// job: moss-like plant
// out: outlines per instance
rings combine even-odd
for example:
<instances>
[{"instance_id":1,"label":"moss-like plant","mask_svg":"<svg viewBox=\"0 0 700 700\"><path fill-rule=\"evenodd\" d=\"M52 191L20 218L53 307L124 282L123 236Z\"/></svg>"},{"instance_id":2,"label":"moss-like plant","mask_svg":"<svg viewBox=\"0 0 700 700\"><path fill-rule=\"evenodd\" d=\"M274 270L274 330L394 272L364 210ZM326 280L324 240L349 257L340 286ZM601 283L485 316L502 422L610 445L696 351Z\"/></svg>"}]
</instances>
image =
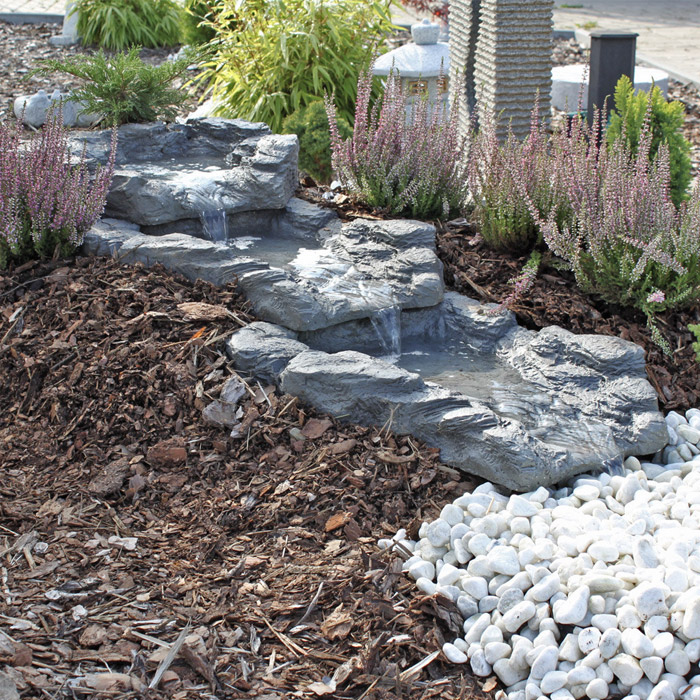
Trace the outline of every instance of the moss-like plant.
<instances>
[{"instance_id":1,"label":"moss-like plant","mask_svg":"<svg viewBox=\"0 0 700 700\"><path fill-rule=\"evenodd\" d=\"M180 41L181 7L173 0L77 0L73 11L78 13L78 32L85 44L94 45L110 50L119 51L135 46L156 47L177 45Z\"/></svg>"},{"instance_id":2,"label":"moss-like plant","mask_svg":"<svg viewBox=\"0 0 700 700\"><path fill-rule=\"evenodd\" d=\"M624 137L633 155L636 153L649 103L651 104L650 114L651 144L649 155L650 160L655 160L662 142L668 146L671 190L671 198L677 208L687 195L687 190L691 180L690 144L682 134L685 110L683 104L677 101L667 102L658 86L653 86L649 92L635 91L631 81L627 76L622 76L618 82L615 91L616 110L611 114L607 134L608 143L612 144L617 140Z\"/></svg>"},{"instance_id":3,"label":"moss-like plant","mask_svg":"<svg viewBox=\"0 0 700 700\"><path fill-rule=\"evenodd\" d=\"M319 100L302 109L298 110L284 120L283 125L283 132L296 134L299 139L299 167L313 177L317 182L326 184L331 181L333 173L331 161L331 145L328 119L323 101ZM339 133L344 140L352 135L352 128L345 119L340 118L338 122Z\"/></svg>"},{"instance_id":4,"label":"moss-like plant","mask_svg":"<svg viewBox=\"0 0 700 700\"><path fill-rule=\"evenodd\" d=\"M177 109L187 94L184 90L171 87L174 80L185 73L192 60L191 55L155 66L144 63L140 58L138 48L133 48L127 53L118 53L107 57L103 51L90 55L80 54L61 60L52 59L43 61L35 72L39 74L62 72L81 80L82 84L72 91L73 98L84 105L84 113L103 113L105 123L118 125L131 122L146 122L158 119L173 120L177 113Z\"/></svg>"},{"instance_id":5,"label":"moss-like plant","mask_svg":"<svg viewBox=\"0 0 700 700\"><path fill-rule=\"evenodd\" d=\"M279 134L284 119L296 111L323 97L325 93L334 94L339 115L351 122L354 114L355 88L359 72L369 64L374 48L393 27L390 20L387 0L240 0L226 3L213 22L217 37L212 46L216 54L205 65L201 77L218 106L217 115L264 122Z\"/></svg>"}]
</instances>

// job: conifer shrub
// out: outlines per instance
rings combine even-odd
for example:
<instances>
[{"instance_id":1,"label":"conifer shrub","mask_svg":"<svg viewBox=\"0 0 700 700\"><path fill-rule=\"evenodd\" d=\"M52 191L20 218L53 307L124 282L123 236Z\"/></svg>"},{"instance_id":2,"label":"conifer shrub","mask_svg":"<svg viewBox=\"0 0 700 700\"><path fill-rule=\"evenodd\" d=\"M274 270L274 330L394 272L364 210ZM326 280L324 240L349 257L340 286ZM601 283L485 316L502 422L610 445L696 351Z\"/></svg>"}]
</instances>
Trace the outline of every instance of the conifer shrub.
<instances>
[{"instance_id":1,"label":"conifer shrub","mask_svg":"<svg viewBox=\"0 0 700 700\"><path fill-rule=\"evenodd\" d=\"M319 100L295 112L283 121L283 133L296 134L299 139L299 168L313 177L316 182L324 184L330 183L333 173L331 161L331 145L328 119L323 101ZM352 127L341 116L338 120L338 128L341 138L348 138L352 133Z\"/></svg>"},{"instance_id":2,"label":"conifer shrub","mask_svg":"<svg viewBox=\"0 0 700 700\"><path fill-rule=\"evenodd\" d=\"M29 259L68 255L82 243L83 235L102 213L111 181L116 150L116 129L113 133L112 146L108 164L91 176L87 169L84 158L76 165L71 165L61 108L49 114L45 125L40 131L33 134L28 144L21 143L22 131L20 125L8 121L0 122L0 270L12 263L20 264Z\"/></svg>"},{"instance_id":3,"label":"conifer shrub","mask_svg":"<svg viewBox=\"0 0 700 700\"><path fill-rule=\"evenodd\" d=\"M119 125L132 122L147 122L159 119L172 121L177 113L177 108L188 95L184 89L172 87L173 82L186 72L194 57L190 55L155 66L142 62L138 48L133 48L127 52L121 52L108 56L101 50L93 55L77 54L62 60L54 59L43 60L34 72L40 74L61 72L81 80L81 85L72 91L72 98L82 103L86 113L98 113L104 115L104 121L109 125Z\"/></svg>"},{"instance_id":4,"label":"conifer shrub","mask_svg":"<svg viewBox=\"0 0 700 700\"><path fill-rule=\"evenodd\" d=\"M649 92L638 91L636 94L632 83L627 76L622 76L618 82L615 91L616 111L612 112L607 132L608 143L612 144L623 137L633 156L638 148L646 114L650 109L651 144L649 148L649 158L653 160L658 155L660 144L665 144L669 153L670 187L672 201L678 207L686 197L691 178L690 145L683 135L682 130L685 111L683 104L677 101L667 102L658 86L653 86Z\"/></svg>"},{"instance_id":5,"label":"conifer shrub","mask_svg":"<svg viewBox=\"0 0 700 700\"><path fill-rule=\"evenodd\" d=\"M351 137L343 139L340 131L338 115L333 101L327 97L326 104L331 135L332 164L337 177L347 190L369 206L394 214L401 214L420 219L444 219L458 214L466 207L467 179L464 165L467 155L467 141L459 135L456 108L448 115L439 107L431 108L427 100L413 102L407 119L407 96L402 93L400 77L395 74L388 76L382 95L371 108L372 77L371 67L359 77L353 132Z\"/></svg>"}]
</instances>

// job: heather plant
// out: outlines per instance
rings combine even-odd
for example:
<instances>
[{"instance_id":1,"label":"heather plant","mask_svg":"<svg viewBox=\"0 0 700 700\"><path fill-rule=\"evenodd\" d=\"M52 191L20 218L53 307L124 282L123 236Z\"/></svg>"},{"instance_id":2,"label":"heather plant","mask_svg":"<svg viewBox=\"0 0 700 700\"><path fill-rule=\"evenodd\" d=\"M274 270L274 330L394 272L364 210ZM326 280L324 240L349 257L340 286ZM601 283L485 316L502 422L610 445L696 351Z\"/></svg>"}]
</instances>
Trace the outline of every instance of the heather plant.
<instances>
[{"instance_id":1,"label":"heather plant","mask_svg":"<svg viewBox=\"0 0 700 700\"><path fill-rule=\"evenodd\" d=\"M360 70L369 63L373 49L392 29L387 0L240 0L226 3L211 24L217 35L211 46L215 55L204 64L200 77L218 106L216 115L265 122L277 133L281 131L283 120L296 111L323 97L325 93L335 92L339 114L351 123L353 114L355 84Z\"/></svg>"},{"instance_id":2,"label":"heather plant","mask_svg":"<svg viewBox=\"0 0 700 700\"><path fill-rule=\"evenodd\" d=\"M562 130L554 137L553 152L558 167L566 176L566 191L572 207L572 219L563 225L559 224L551 212L548 221L539 220L547 246L571 267L578 284L584 291L596 293L608 302L638 308L646 314L656 341L667 349L654 322L655 315L663 310L691 305L700 299L700 191L696 189L689 202L678 211L671 200L668 147L662 143L656 157L650 159L652 132L648 109L636 152L632 152L624 135L608 147L595 138L604 117L599 114L592 127L586 128L578 118L568 133Z\"/></svg>"},{"instance_id":3,"label":"heather plant","mask_svg":"<svg viewBox=\"0 0 700 700\"><path fill-rule=\"evenodd\" d=\"M120 51L135 46L157 47L177 45L180 40L181 7L173 0L77 0L73 11L78 13L78 33L86 45L96 45L107 50Z\"/></svg>"},{"instance_id":4,"label":"heather plant","mask_svg":"<svg viewBox=\"0 0 700 700\"><path fill-rule=\"evenodd\" d=\"M145 63L141 60L138 47L128 51L107 56L102 50L92 55L78 54L61 60L53 59L43 60L34 72L43 76L60 71L80 80L82 84L72 91L72 97L84 105L84 112L103 114L105 123L119 125L131 122L146 122L158 119L172 121L177 113L177 108L187 96L186 90L172 87L174 81L184 75L195 56L189 55L156 66Z\"/></svg>"},{"instance_id":5,"label":"heather plant","mask_svg":"<svg viewBox=\"0 0 700 700\"><path fill-rule=\"evenodd\" d=\"M323 101L319 100L295 112L283 121L283 132L296 134L299 139L299 167L313 177L317 182L327 184L332 180L331 150L329 124ZM341 138L348 138L352 133L352 128L344 118L340 117L337 122Z\"/></svg>"},{"instance_id":6,"label":"heather plant","mask_svg":"<svg viewBox=\"0 0 700 700\"><path fill-rule=\"evenodd\" d=\"M335 104L327 97L326 104L331 135L332 163L337 176L346 189L368 205L393 214L405 214L419 219L444 218L461 211L465 206L467 191L466 174L462 165L466 155L466 139L459 136L456 109L449 115L439 106L432 107L425 98L412 102L407 119L407 97L402 93L400 77L394 73L387 78L384 90L378 101L370 108L372 77L371 66L358 80L353 137L342 139Z\"/></svg>"},{"instance_id":7,"label":"heather plant","mask_svg":"<svg viewBox=\"0 0 700 700\"><path fill-rule=\"evenodd\" d=\"M473 138L469 156L468 174L470 191L474 205L474 215L480 235L488 245L495 249L519 254L532 250L541 237L537 221L553 216L559 226L570 216L570 209L564 195L562 173L550 152L549 138L539 116L539 104L536 103L532 112L530 132L524 141L519 141L510 133L505 142L500 143L496 134L496 124L493 118L481 119L481 129ZM536 217L531 211L531 204L536 209Z\"/></svg>"},{"instance_id":8,"label":"heather plant","mask_svg":"<svg viewBox=\"0 0 700 700\"><path fill-rule=\"evenodd\" d=\"M670 186L671 197L677 208L686 197L691 178L690 145L682 133L685 109L682 103L677 101L667 102L658 86L653 86L649 92L640 91L635 94L634 86L627 76L622 76L618 82L615 91L616 110L611 115L607 133L608 144L612 144L620 138L624 138L632 153L636 153L647 112L650 111L650 121L651 143L649 149L649 156L652 160L657 156L661 143L665 144L669 152Z\"/></svg>"},{"instance_id":9,"label":"heather plant","mask_svg":"<svg viewBox=\"0 0 700 700\"><path fill-rule=\"evenodd\" d=\"M71 165L61 108L50 113L42 130L34 134L28 144L21 143L21 126L0 121L0 269L5 269L10 262L21 263L27 259L69 254L82 243L83 234L102 213L112 176L116 146L116 129L113 134L112 146L108 164L91 176L82 157L77 165Z\"/></svg>"}]
</instances>

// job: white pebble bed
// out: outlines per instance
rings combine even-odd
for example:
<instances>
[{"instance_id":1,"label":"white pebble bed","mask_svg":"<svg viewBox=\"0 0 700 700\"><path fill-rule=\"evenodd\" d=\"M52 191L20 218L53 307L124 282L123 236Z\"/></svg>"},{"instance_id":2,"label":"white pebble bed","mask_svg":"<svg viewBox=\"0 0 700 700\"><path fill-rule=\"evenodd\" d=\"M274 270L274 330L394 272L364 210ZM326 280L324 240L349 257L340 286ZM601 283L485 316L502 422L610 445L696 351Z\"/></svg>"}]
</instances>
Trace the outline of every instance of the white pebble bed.
<instances>
[{"instance_id":1,"label":"white pebble bed","mask_svg":"<svg viewBox=\"0 0 700 700\"><path fill-rule=\"evenodd\" d=\"M413 555L403 565L425 595L438 593L453 600L464 618L463 634L443 646L444 657L457 664L468 664L478 677L496 675L507 689L499 695L505 700L558 700L623 697L627 700L700 700L700 493L700 409L690 409L685 416L672 412L666 417L670 445L655 458L664 465L627 457L622 475L602 474L577 478L570 487L553 491L542 487L533 492L507 497L487 482L444 507L438 520L421 525L418 543L407 539L404 530L378 544L384 549L400 544Z\"/></svg>"}]
</instances>

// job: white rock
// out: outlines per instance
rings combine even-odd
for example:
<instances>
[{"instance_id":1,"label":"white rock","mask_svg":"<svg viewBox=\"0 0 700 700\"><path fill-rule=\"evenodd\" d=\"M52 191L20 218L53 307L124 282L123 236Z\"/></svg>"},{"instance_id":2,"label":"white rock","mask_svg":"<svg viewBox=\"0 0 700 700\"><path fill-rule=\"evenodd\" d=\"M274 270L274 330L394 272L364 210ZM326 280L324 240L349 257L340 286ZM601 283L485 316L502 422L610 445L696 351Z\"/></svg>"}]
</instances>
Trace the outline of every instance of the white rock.
<instances>
[{"instance_id":1,"label":"white rock","mask_svg":"<svg viewBox=\"0 0 700 700\"><path fill-rule=\"evenodd\" d=\"M663 659L673 650L675 637L670 632L663 632L655 636L652 641L654 655Z\"/></svg>"},{"instance_id":2,"label":"white rock","mask_svg":"<svg viewBox=\"0 0 700 700\"><path fill-rule=\"evenodd\" d=\"M687 643L684 649L691 663L697 663L700 659L700 639L693 639Z\"/></svg>"},{"instance_id":3,"label":"white rock","mask_svg":"<svg viewBox=\"0 0 700 700\"><path fill-rule=\"evenodd\" d=\"M458 506L454 504L447 504L442 510L440 514L440 519L446 522L450 526L454 526L464 521L464 511Z\"/></svg>"},{"instance_id":4,"label":"white rock","mask_svg":"<svg viewBox=\"0 0 700 700\"><path fill-rule=\"evenodd\" d=\"M675 700L675 697L672 686L666 681L662 681L656 685L647 696L647 700Z\"/></svg>"},{"instance_id":5,"label":"white rock","mask_svg":"<svg viewBox=\"0 0 700 700\"><path fill-rule=\"evenodd\" d=\"M645 623L644 628L645 634L652 639L660 633L667 630L669 625L668 617L662 616L653 616Z\"/></svg>"},{"instance_id":6,"label":"white rock","mask_svg":"<svg viewBox=\"0 0 700 700\"><path fill-rule=\"evenodd\" d=\"M623 605L618 608L616 615L618 619L618 625L620 629L633 628L638 628L641 624L640 616L636 609L633 605Z\"/></svg>"},{"instance_id":7,"label":"white rock","mask_svg":"<svg viewBox=\"0 0 700 700\"><path fill-rule=\"evenodd\" d=\"M528 500L522 496L516 495L512 495L509 500L506 507L509 512L514 516L531 517L537 514L541 507L541 504Z\"/></svg>"},{"instance_id":8,"label":"white rock","mask_svg":"<svg viewBox=\"0 0 700 700\"><path fill-rule=\"evenodd\" d=\"M461 586L464 591L473 597L478 600L488 595L488 584L485 578L473 576L466 576L461 579Z\"/></svg>"},{"instance_id":9,"label":"white rock","mask_svg":"<svg viewBox=\"0 0 700 700\"><path fill-rule=\"evenodd\" d=\"M652 683L656 683L659 679L664 669L664 664L662 658L655 656L652 656L639 660L640 666L646 676Z\"/></svg>"},{"instance_id":10,"label":"white rock","mask_svg":"<svg viewBox=\"0 0 700 700\"><path fill-rule=\"evenodd\" d=\"M682 634L688 639L700 639L700 597L696 597L686 609L683 616L682 627Z\"/></svg>"},{"instance_id":11,"label":"white rock","mask_svg":"<svg viewBox=\"0 0 700 700\"><path fill-rule=\"evenodd\" d=\"M608 697L609 691L608 684L603 679L597 678L588 683L586 687L586 695L593 700L604 700Z\"/></svg>"},{"instance_id":12,"label":"white rock","mask_svg":"<svg viewBox=\"0 0 700 700\"><path fill-rule=\"evenodd\" d=\"M466 663L468 659L467 655L453 644L448 642L443 645L442 649L443 653L448 660L453 663L462 664Z\"/></svg>"},{"instance_id":13,"label":"white rock","mask_svg":"<svg viewBox=\"0 0 700 700\"><path fill-rule=\"evenodd\" d=\"M639 659L654 655L654 644L638 629L629 628L622 631L621 640L622 647L626 653L631 655Z\"/></svg>"},{"instance_id":14,"label":"white rock","mask_svg":"<svg viewBox=\"0 0 700 700\"><path fill-rule=\"evenodd\" d=\"M437 586L434 582L429 579L425 577L421 577L416 580L416 587L427 595L432 595L437 591Z\"/></svg>"},{"instance_id":15,"label":"white rock","mask_svg":"<svg viewBox=\"0 0 700 700\"><path fill-rule=\"evenodd\" d=\"M469 541L467 546L474 556L485 555L493 545L492 538L483 533L476 533Z\"/></svg>"},{"instance_id":16,"label":"white rock","mask_svg":"<svg viewBox=\"0 0 700 700\"><path fill-rule=\"evenodd\" d=\"M565 600L559 601L553 605L553 616L556 622L560 624L577 624L581 622L585 616L588 608L588 601L590 597L590 591L587 586L583 585L571 593Z\"/></svg>"},{"instance_id":17,"label":"white rock","mask_svg":"<svg viewBox=\"0 0 700 700\"><path fill-rule=\"evenodd\" d=\"M531 666L530 677L539 680L543 678L549 673L556 670L559 656L559 648L556 646L545 646L538 652L534 661ZM536 646L534 652L539 648Z\"/></svg>"},{"instance_id":18,"label":"white rock","mask_svg":"<svg viewBox=\"0 0 700 700\"><path fill-rule=\"evenodd\" d=\"M488 562L494 572L512 576L520 572L520 565L516 550L509 546L497 546L492 549L487 556Z\"/></svg>"},{"instance_id":19,"label":"white rock","mask_svg":"<svg viewBox=\"0 0 700 700\"><path fill-rule=\"evenodd\" d=\"M435 576L435 565L428 561L422 560L411 565L408 570L409 574L416 580L421 577L432 581Z\"/></svg>"},{"instance_id":20,"label":"white rock","mask_svg":"<svg viewBox=\"0 0 700 700\"><path fill-rule=\"evenodd\" d=\"M449 523L441 519L437 519L428 525L426 536L431 545L435 547L441 547L449 543L450 537L451 527Z\"/></svg>"},{"instance_id":21,"label":"white rock","mask_svg":"<svg viewBox=\"0 0 700 700\"><path fill-rule=\"evenodd\" d=\"M621 638L622 636L620 630L615 627L613 627L604 631L601 637L600 642L599 649L603 658L608 659L614 656L617 652L621 644Z\"/></svg>"},{"instance_id":22,"label":"white rock","mask_svg":"<svg viewBox=\"0 0 700 700\"><path fill-rule=\"evenodd\" d=\"M473 597L467 594L457 596L456 603L462 617L466 619L480 611L477 603Z\"/></svg>"},{"instance_id":23,"label":"white rock","mask_svg":"<svg viewBox=\"0 0 700 700\"><path fill-rule=\"evenodd\" d=\"M665 614L668 610L665 600L665 591L661 586L652 584L647 582L643 582L632 591L631 595L632 603L636 607L641 619L646 620L653 616L658 615ZM700 597L697 601L700 602Z\"/></svg>"},{"instance_id":24,"label":"white rock","mask_svg":"<svg viewBox=\"0 0 700 700\"><path fill-rule=\"evenodd\" d=\"M578 636L578 645L583 654L588 654L594 649L599 647L601 636L601 631L594 627L589 627L582 630L581 631Z\"/></svg>"},{"instance_id":25,"label":"white rock","mask_svg":"<svg viewBox=\"0 0 700 700\"><path fill-rule=\"evenodd\" d=\"M508 659L504 658L495 662L493 666L493 671L505 686L512 686L528 677L530 671L525 667L514 664Z\"/></svg>"},{"instance_id":26,"label":"white rock","mask_svg":"<svg viewBox=\"0 0 700 700\"><path fill-rule=\"evenodd\" d=\"M503 617L503 623L507 631L512 633L518 630L530 619L535 615L536 609L534 603L530 601L524 601L519 603L505 613Z\"/></svg>"},{"instance_id":27,"label":"white rock","mask_svg":"<svg viewBox=\"0 0 700 700\"><path fill-rule=\"evenodd\" d=\"M669 653L664 660L664 664L667 672L684 677L690 670L691 663L686 652L680 648Z\"/></svg>"},{"instance_id":28,"label":"white rock","mask_svg":"<svg viewBox=\"0 0 700 700\"><path fill-rule=\"evenodd\" d=\"M643 676L644 672L638 660L632 656L627 654L619 654L608 661L608 665L614 674L624 685L631 686L639 682Z\"/></svg>"},{"instance_id":29,"label":"white rock","mask_svg":"<svg viewBox=\"0 0 700 700\"><path fill-rule=\"evenodd\" d=\"M485 657L485 653L483 649L479 648L471 657L470 662L471 668L476 676L484 677L490 675L492 671L492 667L487 661Z\"/></svg>"},{"instance_id":30,"label":"white rock","mask_svg":"<svg viewBox=\"0 0 700 700\"><path fill-rule=\"evenodd\" d=\"M582 685L587 685L589 682L597 677L595 669L587 666L578 666L568 672L567 677L567 683L569 686Z\"/></svg>"},{"instance_id":31,"label":"white rock","mask_svg":"<svg viewBox=\"0 0 700 700\"><path fill-rule=\"evenodd\" d=\"M561 590L561 583L558 575L554 573L546 576L542 579L528 591L527 598L535 601L536 602L545 602L551 599L555 594Z\"/></svg>"},{"instance_id":32,"label":"white rock","mask_svg":"<svg viewBox=\"0 0 700 700\"><path fill-rule=\"evenodd\" d=\"M463 571L450 564L444 564L441 568L437 576L437 582L442 585L453 585L462 577Z\"/></svg>"},{"instance_id":33,"label":"white rock","mask_svg":"<svg viewBox=\"0 0 700 700\"><path fill-rule=\"evenodd\" d=\"M558 671L554 670L547 673L542 679L539 684L541 690L544 695L549 695L565 686L567 679L567 673L563 671Z\"/></svg>"},{"instance_id":34,"label":"white rock","mask_svg":"<svg viewBox=\"0 0 700 700\"><path fill-rule=\"evenodd\" d=\"M616 561L619 557L619 550L612 542L598 541L590 545L587 551L592 558L597 561L612 562Z\"/></svg>"},{"instance_id":35,"label":"white rock","mask_svg":"<svg viewBox=\"0 0 700 700\"><path fill-rule=\"evenodd\" d=\"M684 440L693 444L697 444L700 440L700 430L696 429L689 425L679 424L676 428L677 434Z\"/></svg>"},{"instance_id":36,"label":"white rock","mask_svg":"<svg viewBox=\"0 0 700 700\"><path fill-rule=\"evenodd\" d=\"M600 614L596 615L593 615L591 619L591 624L604 632L609 629L613 628L617 629L617 617L613 614Z\"/></svg>"},{"instance_id":37,"label":"white rock","mask_svg":"<svg viewBox=\"0 0 700 700\"><path fill-rule=\"evenodd\" d=\"M509 644L502 642L489 642L484 647L484 656L487 662L492 666L501 659L508 658L510 655L512 650Z\"/></svg>"}]
</instances>

